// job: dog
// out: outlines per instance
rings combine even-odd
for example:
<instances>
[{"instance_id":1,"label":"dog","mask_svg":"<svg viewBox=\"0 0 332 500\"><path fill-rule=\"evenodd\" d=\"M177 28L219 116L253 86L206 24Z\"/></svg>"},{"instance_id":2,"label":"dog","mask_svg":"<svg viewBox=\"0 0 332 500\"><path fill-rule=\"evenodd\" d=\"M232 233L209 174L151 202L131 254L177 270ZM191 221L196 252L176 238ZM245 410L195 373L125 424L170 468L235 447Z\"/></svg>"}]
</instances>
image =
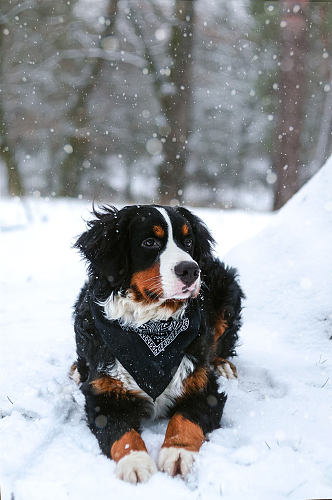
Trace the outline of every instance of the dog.
<instances>
[{"instance_id":1,"label":"dog","mask_svg":"<svg viewBox=\"0 0 332 500\"><path fill-rule=\"evenodd\" d=\"M74 308L74 324L77 348L77 361L72 365L71 374L85 396L85 407L88 425L98 441L102 452L116 462L116 474L118 478L134 483L147 481L158 469L149 454L140 433L144 419L170 418L157 462L158 468L172 476L179 474L184 478L188 476L198 452L208 433L219 427L227 395L219 389L218 378L222 375L228 378L236 377L236 368L227 358L234 356L241 320L241 305L244 295L238 282L236 269L226 266L213 255L214 240L203 221L186 208L155 205L134 205L118 210L110 205L93 209L94 219L88 222L88 227L73 246L79 250L88 264L88 280L82 288Z\"/></svg>"}]
</instances>

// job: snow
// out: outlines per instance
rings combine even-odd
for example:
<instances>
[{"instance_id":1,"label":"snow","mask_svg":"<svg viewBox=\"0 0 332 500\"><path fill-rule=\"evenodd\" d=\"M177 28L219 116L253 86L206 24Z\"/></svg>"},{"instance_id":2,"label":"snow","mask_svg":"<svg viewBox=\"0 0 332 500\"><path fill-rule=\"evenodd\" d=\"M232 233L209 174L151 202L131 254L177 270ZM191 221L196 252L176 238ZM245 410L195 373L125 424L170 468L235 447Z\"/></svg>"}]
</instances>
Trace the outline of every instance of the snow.
<instances>
[{"instance_id":1,"label":"snow","mask_svg":"<svg viewBox=\"0 0 332 500\"><path fill-rule=\"evenodd\" d=\"M1 346L0 439L3 451L0 457L0 473L3 499L27 500L112 498L200 499L332 498L332 402L331 391L332 369L331 351L332 319L331 251L332 245L332 160L278 213L273 215L203 209L195 209L213 231L218 243L217 251L227 263L238 267L247 298L238 356L235 361L240 379L222 383L229 395L220 429L212 433L202 449L187 482L158 472L148 483L134 486L116 479L114 463L102 455L95 439L85 424L83 396L66 374L76 354L71 316L73 303L83 281L85 267L71 247L76 237L85 227L82 217L88 218L89 205L83 202L28 200L24 204L18 200L0 201L1 317L0 324L2 335ZM152 457L156 461L166 427L166 420L146 426L142 436Z\"/></svg>"}]
</instances>

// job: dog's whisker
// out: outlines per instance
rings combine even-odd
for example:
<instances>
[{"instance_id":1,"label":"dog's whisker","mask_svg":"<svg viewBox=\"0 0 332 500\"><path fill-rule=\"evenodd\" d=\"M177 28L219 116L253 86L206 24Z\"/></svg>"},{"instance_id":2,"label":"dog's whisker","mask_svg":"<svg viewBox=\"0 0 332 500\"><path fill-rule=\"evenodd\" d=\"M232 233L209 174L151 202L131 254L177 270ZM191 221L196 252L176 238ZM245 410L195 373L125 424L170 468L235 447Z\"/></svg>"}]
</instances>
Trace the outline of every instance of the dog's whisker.
<instances>
[{"instance_id":1,"label":"dog's whisker","mask_svg":"<svg viewBox=\"0 0 332 500\"><path fill-rule=\"evenodd\" d=\"M152 288L154 287L150 288L147 290L151 293L155 293L154 294L158 295L158 297L162 297L161 296L160 288Z\"/></svg>"},{"instance_id":2,"label":"dog's whisker","mask_svg":"<svg viewBox=\"0 0 332 500\"><path fill-rule=\"evenodd\" d=\"M160 276L153 276L151 278L147 278L144 280L145 281L143 282L152 280L156 279L160 279Z\"/></svg>"},{"instance_id":3,"label":"dog's whisker","mask_svg":"<svg viewBox=\"0 0 332 500\"><path fill-rule=\"evenodd\" d=\"M160 281L156 281L152 282L150 282L149 281L148 286L155 286L160 283L158 282ZM143 281L142 283L144 283Z\"/></svg>"},{"instance_id":4,"label":"dog's whisker","mask_svg":"<svg viewBox=\"0 0 332 500\"><path fill-rule=\"evenodd\" d=\"M142 281L142 283L153 282L151 283L155 282L157 283L158 281L159 283L161 278L159 277L151 277L153 278L149 278Z\"/></svg>"}]
</instances>

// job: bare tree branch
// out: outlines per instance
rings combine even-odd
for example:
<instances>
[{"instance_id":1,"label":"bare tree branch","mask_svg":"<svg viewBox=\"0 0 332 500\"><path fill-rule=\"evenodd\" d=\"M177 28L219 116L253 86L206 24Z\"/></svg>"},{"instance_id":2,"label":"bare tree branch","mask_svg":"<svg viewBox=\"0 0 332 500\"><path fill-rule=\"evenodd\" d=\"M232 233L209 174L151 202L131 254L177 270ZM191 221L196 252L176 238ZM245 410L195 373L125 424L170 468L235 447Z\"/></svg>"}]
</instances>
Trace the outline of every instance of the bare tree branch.
<instances>
[{"instance_id":1,"label":"bare tree branch","mask_svg":"<svg viewBox=\"0 0 332 500\"><path fill-rule=\"evenodd\" d=\"M34 8L36 4L36 1L32 0L28 1L23 3L24 4L19 4L11 9L7 14L4 14L0 15L0 25L6 24L10 22L12 18L13 18L20 13L26 11L26 10Z\"/></svg>"}]
</instances>

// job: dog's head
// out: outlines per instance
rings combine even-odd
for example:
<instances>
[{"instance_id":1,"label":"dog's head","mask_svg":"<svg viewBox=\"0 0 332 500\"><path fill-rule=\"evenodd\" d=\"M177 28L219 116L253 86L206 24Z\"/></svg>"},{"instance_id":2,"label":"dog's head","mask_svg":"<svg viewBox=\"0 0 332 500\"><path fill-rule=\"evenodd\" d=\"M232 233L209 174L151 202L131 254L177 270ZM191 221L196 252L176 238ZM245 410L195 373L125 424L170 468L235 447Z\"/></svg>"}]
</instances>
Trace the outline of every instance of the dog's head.
<instances>
[{"instance_id":1,"label":"dog's head","mask_svg":"<svg viewBox=\"0 0 332 500\"><path fill-rule=\"evenodd\" d=\"M135 301L146 302L173 300L184 300L198 295L201 282L200 274L202 262L211 256L213 238L202 221L188 210L181 207L174 208L151 205L128 206L119 211L113 207L105 206L99 211L94 211L95 219L88 223L89 229L80 236L75 245L88 261L90 273L107 279L113 290L131 291Z\"/></svg>"}]
</instances>

